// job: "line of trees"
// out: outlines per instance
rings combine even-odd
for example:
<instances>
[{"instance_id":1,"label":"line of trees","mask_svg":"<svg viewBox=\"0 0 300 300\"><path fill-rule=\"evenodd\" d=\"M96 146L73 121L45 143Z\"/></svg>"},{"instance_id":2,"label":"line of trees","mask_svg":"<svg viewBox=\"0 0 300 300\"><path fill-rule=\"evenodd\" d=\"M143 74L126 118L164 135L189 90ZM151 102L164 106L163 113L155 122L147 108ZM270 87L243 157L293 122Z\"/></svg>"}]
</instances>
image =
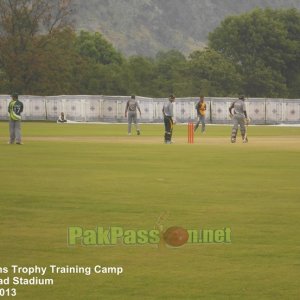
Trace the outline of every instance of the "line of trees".
<instances>
[{"instance_id":1,"label":"line of trees","mask_svg":"<svg viewBox=\"0 0 300 300\"><path fill-rule=\"evenodd\" d=\"M175 93L177 97L205 95L210 96L235 96L242 93L250 97L279 97L300 98L300 12L294 9L282 10L256 9L246 14L226 18L209 36L208 47L194 52L187 57L177 50L171 50L167 52L159 52L154 58L139 56L125 57L97 32L75 32L68 21L71 14L70 0L0 0L0 93L5 94L15 91L23 94L42 95L71 94L93 94L122 95L135 94L151 97L164 97L170 93Z\"/></svg>"}]
</instances>

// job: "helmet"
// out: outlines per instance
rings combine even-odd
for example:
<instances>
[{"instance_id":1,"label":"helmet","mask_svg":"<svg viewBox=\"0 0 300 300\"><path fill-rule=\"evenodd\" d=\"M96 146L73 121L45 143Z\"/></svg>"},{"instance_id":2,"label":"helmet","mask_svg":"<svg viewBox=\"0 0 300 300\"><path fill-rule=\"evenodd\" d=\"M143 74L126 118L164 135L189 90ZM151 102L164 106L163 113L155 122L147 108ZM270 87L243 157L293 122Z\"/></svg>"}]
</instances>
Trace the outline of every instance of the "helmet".
<instances>
[{"instance_id":1,"label":"helmet","mask_svg":"<svg viewBox=\"0 0 300 300\"><path fill-rule=\"evenodd\" d=\"M244 95L240 95L239 98L241 100L245 100L245 96Z\"/></svg>"}]
</instances>

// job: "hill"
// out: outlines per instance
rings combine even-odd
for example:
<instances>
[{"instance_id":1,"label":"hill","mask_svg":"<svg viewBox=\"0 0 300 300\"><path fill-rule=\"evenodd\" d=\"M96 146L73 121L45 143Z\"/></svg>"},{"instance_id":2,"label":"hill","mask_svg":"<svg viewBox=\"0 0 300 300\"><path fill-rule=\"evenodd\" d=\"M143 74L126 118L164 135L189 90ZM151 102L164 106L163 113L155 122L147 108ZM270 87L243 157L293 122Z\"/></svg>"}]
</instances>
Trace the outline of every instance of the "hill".
<instances>
[{"instance_id":1,"label":"hill","mask_svg":"<svg viewBox=\"0 0 300 300\"><path fill-rule=\"evenodd\" d=\"M98 31L120 51L127 55L137 55L154 56L158 51L165 50L176 49L186 54L205 45L208 33L216 28L225 17L246 12L256 7L267 8L265 7L278 8L295 8L300 9L300 0L225 0L183 0L92 0L86 1L74 0L74 17L76 30L81 30Z\"/></svg>"}]
</instances>

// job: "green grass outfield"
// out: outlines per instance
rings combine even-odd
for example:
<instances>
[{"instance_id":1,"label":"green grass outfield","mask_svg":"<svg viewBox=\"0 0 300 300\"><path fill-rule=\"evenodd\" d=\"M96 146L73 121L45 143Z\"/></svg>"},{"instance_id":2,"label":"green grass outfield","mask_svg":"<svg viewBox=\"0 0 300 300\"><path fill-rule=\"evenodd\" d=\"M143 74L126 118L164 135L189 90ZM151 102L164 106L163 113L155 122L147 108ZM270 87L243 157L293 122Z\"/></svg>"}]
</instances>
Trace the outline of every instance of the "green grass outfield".
<instances>
[{"instance_id":1,"label":"green grass outfield","mask_svg":"<svg viewBox=\"0 0 300 300\"><path fill-rule=\"evenodd\" d=\"M8 145L8 125L3 121L0 125L0 199L0 270L13 264L23 266L48 266L52 264L60 266L122 266L125 272L118 276L114 274L93 274L87 277L81 274L55 275L47 273L45 277L54 279L54 286L10 286L17 289L17 299L254 299L300 299L300 128L255 126L249 128L249 144L242 144L240 137L236 144L229 144L230 126L208 126L205 136L195 135L195 145L187 144L187 126L177 125L174 129L174 145L162 144L163 125L142 125L142 136L126 136L126 124L120 125L64 124L23 122L24 146ZM69 226L80 226L86 229L98 227L120 226L126 229L153 229L158 217L168 211L168 218L163 222L165 229L175 225L190 229L208 228L215 229L230 227L232 232L232 242L222 244L187 244L179 248L159 247L154 245L68 246L67 231ZM11 273L7 274L0 273L0 278L17 276Z\"/></svg>"}]
</instances>

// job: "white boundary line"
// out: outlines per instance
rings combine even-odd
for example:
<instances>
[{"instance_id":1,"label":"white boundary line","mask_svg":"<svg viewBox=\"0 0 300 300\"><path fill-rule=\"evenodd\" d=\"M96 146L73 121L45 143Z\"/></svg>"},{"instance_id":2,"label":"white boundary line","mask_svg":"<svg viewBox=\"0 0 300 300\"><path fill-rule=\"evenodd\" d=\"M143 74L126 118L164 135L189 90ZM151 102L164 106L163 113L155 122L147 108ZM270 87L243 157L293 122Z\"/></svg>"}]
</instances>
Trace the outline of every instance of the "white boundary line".
<instances>
[{"instance_id":1,"label":"white boundary line","mask_svg":"<svg viewBox=\"0 0 300 300\"><path fill-rule=\"evenodd\" d=\"M127 125L127 123L125 122L114 122L116 123L110 122L88 122L82 121L84 122L78 121L72 121L68 120L67 122L63 123L56 123L60 125L67 124L80 124L99 125ZM300 124L273 124L275 125L269 124L271 125L265 124L250 124L249 127L265 126L268 127L300 127ZM232 124L206 124L206 126L232 126ZM159 123L144 123L142 122L138 124L144 125L142 124L149 125L163 125L163 122ZM189 123L176 123L177 126L181 126L185 125L185 126Z\"/></svg>"}]
</instances>

